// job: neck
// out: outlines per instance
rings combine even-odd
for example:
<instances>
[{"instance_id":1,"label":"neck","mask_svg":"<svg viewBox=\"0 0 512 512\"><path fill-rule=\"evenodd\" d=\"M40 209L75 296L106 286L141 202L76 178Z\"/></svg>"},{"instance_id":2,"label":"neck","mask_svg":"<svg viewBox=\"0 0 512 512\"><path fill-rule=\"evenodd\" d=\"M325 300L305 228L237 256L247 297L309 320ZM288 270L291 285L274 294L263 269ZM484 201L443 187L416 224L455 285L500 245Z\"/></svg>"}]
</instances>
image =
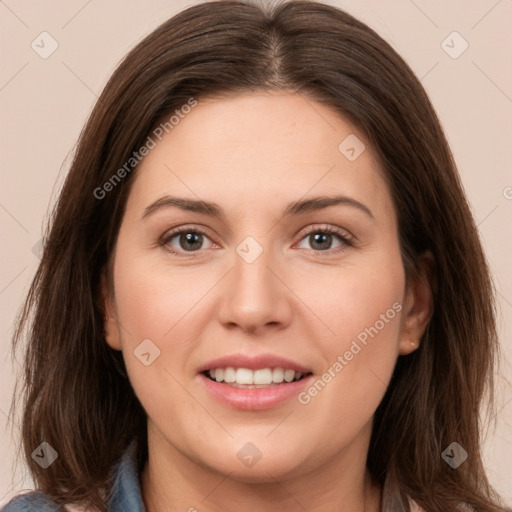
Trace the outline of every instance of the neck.
<instances>
[{"instance_id":1,"label":"neck","mask_svg":"<svg viewBox=\"0 0 512 512\"><path fill-rule=\"evenodd\" d=\"M380 512L382 505L382 489L373 483L364 463L364 457L353 457L351 453L337 454L324 464L311 471L291 476L281 475L276 478L269 473L257 483L238 480L227 474L220 473L198 461L192 461L165 441L165 450L160 449L163 437L148 425L148 459L141 475L142 496L148 512L162 512L170 510L181 510L191 512L234 512L240 510L251 512L303 511L328 512Z\"/></svg>"}]
</instances>

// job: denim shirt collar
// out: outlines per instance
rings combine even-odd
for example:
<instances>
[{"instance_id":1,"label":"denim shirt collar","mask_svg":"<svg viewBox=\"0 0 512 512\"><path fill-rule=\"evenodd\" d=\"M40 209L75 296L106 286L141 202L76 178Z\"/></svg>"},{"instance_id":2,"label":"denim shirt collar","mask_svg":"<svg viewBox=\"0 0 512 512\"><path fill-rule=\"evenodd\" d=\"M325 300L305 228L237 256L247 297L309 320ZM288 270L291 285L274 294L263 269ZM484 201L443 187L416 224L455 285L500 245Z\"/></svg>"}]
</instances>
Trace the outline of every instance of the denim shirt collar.
<instances>
[{"instance_id":1,"label":"denim shirt collar","mask_svg":"<svg viewBox=\"0 0 512 512\"><path fill-rule=\"evenodd\" d=\"M142 495L139 469L137 466L137 443L134 439L128 447L122 456L120 461L114 469L114 477L111 494L109 500L109 512L147 512L142 499Z\"/></svg>"}]
</instances>

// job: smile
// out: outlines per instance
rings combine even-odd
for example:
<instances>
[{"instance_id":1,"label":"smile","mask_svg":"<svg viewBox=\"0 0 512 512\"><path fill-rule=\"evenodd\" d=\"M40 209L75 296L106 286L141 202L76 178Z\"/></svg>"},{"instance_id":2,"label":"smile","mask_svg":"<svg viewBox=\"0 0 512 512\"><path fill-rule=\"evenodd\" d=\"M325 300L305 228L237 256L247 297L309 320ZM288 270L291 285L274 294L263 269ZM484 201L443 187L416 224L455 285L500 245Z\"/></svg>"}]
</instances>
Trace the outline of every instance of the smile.
<instances>
[{"instance_id":1,"label":"smile","mask_svg":"<svg viewBox=\"0 0 512 512\"><path fill-rule=\"evenodd\" d=\"M235 387L249 389L263 388L301 380L303 377L308 375L301 372L290 369L279 368L265 368L253 370L246 368L241 368L227 367L225 368L217 368L205 371L203 375L218 383L223 383Z\"/></svg>"},{"instance_id":2,"label":"smile","mask_svg":"<svg viewBox=\"0 0 512 512\"><path fill-rule=\"evenodd\" d=\"M291 359L273 353L245 354L239 352L223 356L206 362L197 368L197 378L207 397L217 405L221 405L240 410L261 410L275 408L296 397L306 386L310 385L313 378L312 368Z\"/></svg>"}]
</instances>

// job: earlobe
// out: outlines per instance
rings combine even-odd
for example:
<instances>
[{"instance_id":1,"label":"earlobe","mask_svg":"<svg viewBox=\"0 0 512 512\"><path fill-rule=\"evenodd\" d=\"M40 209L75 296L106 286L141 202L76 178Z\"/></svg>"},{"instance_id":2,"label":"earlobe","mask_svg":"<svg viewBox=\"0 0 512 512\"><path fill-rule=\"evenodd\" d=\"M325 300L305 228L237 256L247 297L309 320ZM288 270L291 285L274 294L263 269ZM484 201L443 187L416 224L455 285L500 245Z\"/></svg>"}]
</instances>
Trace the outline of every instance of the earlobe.
<instances>
[{"instance_id":1,"label":"earlobe","mask_svg":"<svg viewBox=\"0 0 512 512\"><path fill-rule=\"evenodd\" d=\"M113 295L113 291L109 285L108 280L104 272L102 273L101 280L101 297L104 323L103 324L105 340L110 347L116 350L121 350L120 330L118 324Z\"/></svg>"},{"instance_id":2,"label":"earlobe","mask_svg":"<svg viewBox=\"0 0 512 512\"><path fill-rule=\"evenodd\" d=\"M417 272L409 277L405 294L400 342L399 351L400 355L406 355L411 353L420 346L420 341L427 328L433 313L433 305L434 301L433 297L436 286L435 260L431 252L429 251L423 254L418 263Z\"/></svg>"}]
</instances>

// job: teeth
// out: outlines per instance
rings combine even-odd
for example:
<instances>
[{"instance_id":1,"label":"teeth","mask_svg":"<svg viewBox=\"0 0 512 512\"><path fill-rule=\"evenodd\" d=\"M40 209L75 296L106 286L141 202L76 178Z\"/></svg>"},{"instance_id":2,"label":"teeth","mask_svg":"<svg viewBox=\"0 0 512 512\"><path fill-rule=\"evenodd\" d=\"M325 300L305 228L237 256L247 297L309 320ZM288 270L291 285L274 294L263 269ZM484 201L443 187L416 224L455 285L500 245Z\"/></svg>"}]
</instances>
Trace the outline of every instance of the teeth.
<instances>
[{"instance_id":1,"label":"teeth","mask_svg":"<svg viewBox=\"0 0 512 512\"><path fill-rule=\"evenodd\" d=\"M239 368L236 370L235 381L238 384L245 384L249 385L254 384L253 379L254 372L252 370L243 368Z\"/></svg>"},{"instance_id":2,"label":"teeth","mask_svg":"<svg viewBox=\"0 0 512 512\"><path fill-rule=\"evenodd\" d=\"M295 374L295 371L291 370L285 370L284 373L284 380L287 382L292 382L294 378Z\"/></svg>"},{"instance_id":3,"label":"teeth","mask_svg":"<svg viewBox=\"0 0 512 512\"><path fill-rule=\"evenodd\" d=\"M275 368L273 371L272 378L273 382L278 383L279 383L283 382L284 378L284 370L281 368Z\"/></svg>"},{"instance_id":4,"label":"teeth","mask_svg":"<svg viewBox=\"0 0 512 512\"><path fill-rule=\"evenodd\" d=\"M255 370L244 368L237 368L229 367L227 368L217 368L208 371L209 377L217 382L223 382L236 385L253 385L268 386L274 384L278 384L284 381L288 383L302 378L303 374L290 369L276 368L266 368Z\"/></svg>"},{"instance_id":5,"label":"teeth","mask_svg":"<svg viewBox=\"0 0 512 512\"><path fill-rule=\"evenodd\" d=\"M236 373L234 369L235 368L229 367L224 370L224 382L229 383L234 383L236 380Z\"/></svg>"},{"instance_id":6,"label":"teeth","mask_svg":"<svg viewBox=\"0 0 512 512\"><path fill-rule=\"evenodd\" d=\"M272 377L273 373L271 369L268 368L264 369L255 370L253 376L253 384L259 384L264 385L264 384L268 385L272 383Z\"/></svg>"}]
</instances>

